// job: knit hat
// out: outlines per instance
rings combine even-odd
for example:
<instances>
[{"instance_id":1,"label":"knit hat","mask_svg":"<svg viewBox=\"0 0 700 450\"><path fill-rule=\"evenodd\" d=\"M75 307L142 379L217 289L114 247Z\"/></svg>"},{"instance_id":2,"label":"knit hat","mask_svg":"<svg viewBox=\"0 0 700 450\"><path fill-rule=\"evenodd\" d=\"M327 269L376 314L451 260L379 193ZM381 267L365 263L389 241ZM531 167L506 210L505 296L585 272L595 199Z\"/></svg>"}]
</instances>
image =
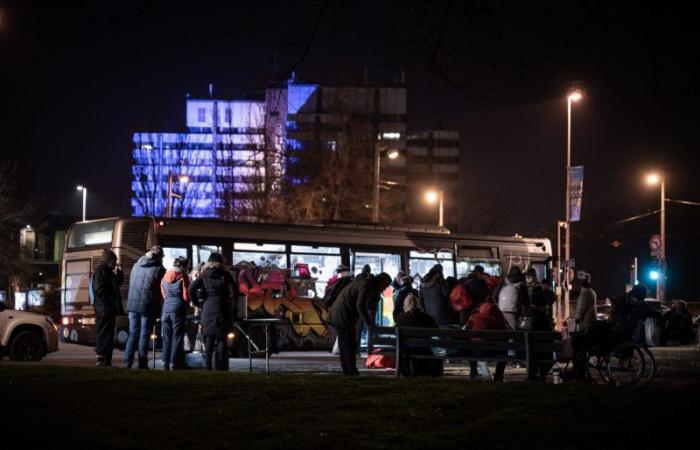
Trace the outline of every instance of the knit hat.
<instances>
[{"instance_id":1,"label":"knit hat","mask_svg":"<svg viewBox=\"0 0 700 450\"><path fill-rule=\"evenodd\" d=\"M638 299L643 300L646 298L648 290L644 284L638 284L634 286L630 292L630 296Z\"/></svg>"}]
</instances>

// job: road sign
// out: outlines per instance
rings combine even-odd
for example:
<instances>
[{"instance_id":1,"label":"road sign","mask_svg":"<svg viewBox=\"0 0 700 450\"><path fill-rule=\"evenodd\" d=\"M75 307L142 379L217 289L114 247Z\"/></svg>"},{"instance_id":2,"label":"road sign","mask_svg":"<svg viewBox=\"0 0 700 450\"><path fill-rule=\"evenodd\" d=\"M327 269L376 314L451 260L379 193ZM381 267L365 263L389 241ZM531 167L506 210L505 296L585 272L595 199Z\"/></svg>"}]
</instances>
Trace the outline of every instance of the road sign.
<instances>
[{"instance_id":1,"label":"road sign","mask_svg":"<svg viewBox=\"0 0 700 450\"><path fill-rule=\"evenodd\" d=\"M660 250L661 246L661 241L660 236L655 234L655 235L651 236L649 243L650 249L653 252Z\"/></svg>"},{"instance_id":2,"label":"road sign","mask_svg":"<svg viewBox=\"0 0 700 450\"><path fill-rule=\"evenodd\" d=\"M575 259L570 259L566 261L566 265L568 268L572 268L575 267Z\"/></svg>"}]
</instances>

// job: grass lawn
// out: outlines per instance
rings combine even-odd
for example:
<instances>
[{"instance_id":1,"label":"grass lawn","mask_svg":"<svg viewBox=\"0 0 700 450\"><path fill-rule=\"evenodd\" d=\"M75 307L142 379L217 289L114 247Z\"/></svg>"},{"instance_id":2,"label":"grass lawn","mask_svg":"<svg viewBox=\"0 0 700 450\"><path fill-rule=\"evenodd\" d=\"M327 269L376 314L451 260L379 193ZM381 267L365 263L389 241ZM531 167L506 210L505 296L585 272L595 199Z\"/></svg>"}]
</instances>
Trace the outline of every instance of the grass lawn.
<instances>
[{"instance_id":1,"label":"grass lawn","mask_svg":"<svg viewBox=\"0 0 700 450\"><path fill-rule=\"evenodd\" d=\"M230 373L139 371L134 370L4 365L0 362L0 421L3 432L2 449L64 448L69 449L134 448L162 449L171 448L205 449L216 448L412 448L429 450L447 448L628 448L645 449L662 436L666 442L656 448L670 448L674 439L688 439L688 449L697 445L697 418L691 413L698 410L700 390L665 388L616 388L576 384L548 385L521 383L498 385L454 379L394 379L390 377L345 378L337 375L274 375Z\"/></svg>"}]
</instances>

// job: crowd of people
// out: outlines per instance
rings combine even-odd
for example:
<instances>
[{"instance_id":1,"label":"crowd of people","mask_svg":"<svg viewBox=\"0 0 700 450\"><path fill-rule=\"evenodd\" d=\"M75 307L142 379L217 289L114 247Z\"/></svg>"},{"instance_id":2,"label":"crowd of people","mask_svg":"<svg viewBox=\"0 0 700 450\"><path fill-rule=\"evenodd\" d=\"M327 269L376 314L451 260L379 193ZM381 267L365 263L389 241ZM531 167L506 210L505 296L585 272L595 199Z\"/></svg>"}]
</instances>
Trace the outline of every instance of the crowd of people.
<instances>
[{"instance_id":1,"label":"crowd of people","mask_svg":"<svg viewBox=\"0 0 700 450\"><path fill-rule=\"evenodd\" d=\"M327 322L335 328L342 372L347 375L358 375L356 361L362 329L373 336L382 293L391 285L393 289L393 320L398 327L457 327L470 330L517 330L550 331L554 329L553 316L555 297L548 280L539 280L535 268L528 268L524 273L518 265L511 267L504 279L487 273L479 264L465 278L444 277L443 265L435 264L421 280L419 288L414 287L414 278L401 272L393 279L386 273L372 274L368 265L355 277L348 266L340 265L328 283L323 301L328 311ZM238 281L225 267L222 254L213 253L189 274L190 261L183 257L177 257L167 271L163 266L163 249L155 246L136 262L130 272L127 311L123 311L119 288L125 279L114 252L104 249L100 265L93 275L90 284L95 306L97 335L95 348L98 366L111 366L116 315L127 313L129 321L129 331L124 356L124 367L131 368L136 358L138 368L147 369L150 337L157 319L162 323L162 357L165 370L184 368L183 344L187 313L191 305L200 309L201 330L204 340L204 364L207 369L228 370L227 336L237 315ZM642 343L645 321L651 317L660 322L665 339L692 340L692 317L683 302L676 301L671 312L663 316L644 301L647 291L643 285L637 285L627 293L613 300L610 323L635 342ZM596 319L596 292L584 280L577 300L575 314L576 331L586 332ZM470 363L470 377L477 378L479 369L484 378L502 381L506 363L498 362L492 378L485 361ZM406 374L442 375L442 361L437 363L428 362L401 368ZM543 379L550 367L536 367L536 376ZM371 339L367 351L372 352Z\"/></svg>"}]
</instances>

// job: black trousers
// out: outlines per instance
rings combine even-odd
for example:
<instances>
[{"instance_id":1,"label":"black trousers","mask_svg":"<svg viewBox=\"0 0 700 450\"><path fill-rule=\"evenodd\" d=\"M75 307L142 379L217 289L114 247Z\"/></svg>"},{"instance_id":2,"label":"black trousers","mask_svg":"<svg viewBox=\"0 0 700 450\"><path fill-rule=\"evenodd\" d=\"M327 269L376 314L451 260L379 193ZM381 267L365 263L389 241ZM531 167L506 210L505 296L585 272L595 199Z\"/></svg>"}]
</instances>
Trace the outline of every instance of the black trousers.
<instances>
[{"instance_id":1,"label":"black trousers","mask_svg":"<svg viewBox=\"0 0 700 450\"><path fill-rule=\"evenodd\" d=\"M228 371L228 352L226 338L226 334L221 335L210 335L204 336L205 342L205 366L207 370L212 370L212 359L216 370ZM213 359L215 347L217 353L216 358Z\"/></svg>"},{"instance_id":2,"label":"black trousers","mask_svg":"<svg viewBox=\"0 0 700 450\"><path fill-rule=\"evenodd\" d=\"M345 375L355 375L359 374L356 364L357 333L356 332L355 324L351 324L348 326L340 327L336 327L336 331L338 338L339 350L342 370Z\"/></svg>"},{"instance_id":3,"label":"black trousers","mask_svg":"<svg viewBox=\"0 0 700 450\"><path fill-rule=\"evenodd\" d=\"M97 331L95 351L98 356L98 360L111 366L114 341L115 315L96 315L96 327Z\"/></svg>"}]
</instances>

